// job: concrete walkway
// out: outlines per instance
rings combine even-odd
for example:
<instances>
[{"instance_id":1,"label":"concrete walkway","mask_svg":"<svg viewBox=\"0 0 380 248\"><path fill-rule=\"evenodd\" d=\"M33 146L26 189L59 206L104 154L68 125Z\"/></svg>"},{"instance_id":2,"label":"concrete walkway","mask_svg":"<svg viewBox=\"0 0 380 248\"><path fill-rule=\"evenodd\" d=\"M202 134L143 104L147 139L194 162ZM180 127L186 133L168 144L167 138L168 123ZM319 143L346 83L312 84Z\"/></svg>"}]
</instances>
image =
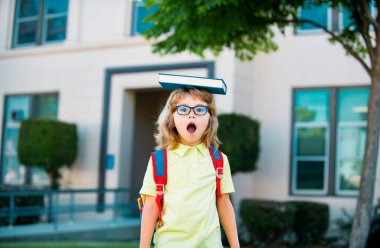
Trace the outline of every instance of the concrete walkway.
<instances>
[{"instance_id":1,"label":"concrete walkway","mask_svg":"<svg viewBox=\"0 0 380 248\"><path fill-rule=\"evenodd\" d=\"M115 241L138 240L140 227L140 218L119 218L114 221L106 220L83 221L71 223L60 223L56 226L51 223L5 227L0 227L0 242L9 241L37 240L40 241L44 240L48 241L55 240L92 240Z\"/></svg>"}]
</instances>

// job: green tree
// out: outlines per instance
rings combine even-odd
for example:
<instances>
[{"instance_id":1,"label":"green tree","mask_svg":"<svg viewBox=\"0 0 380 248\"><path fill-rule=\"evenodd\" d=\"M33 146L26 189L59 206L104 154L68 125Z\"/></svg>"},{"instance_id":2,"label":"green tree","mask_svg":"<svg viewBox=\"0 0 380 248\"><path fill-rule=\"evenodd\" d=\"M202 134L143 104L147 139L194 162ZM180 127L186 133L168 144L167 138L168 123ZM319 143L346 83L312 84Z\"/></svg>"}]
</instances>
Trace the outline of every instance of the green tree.
<instances>
[{"instance_id":1,"label":"green tree","mask_svg":"<svg viewBox=\"0 0 380 248\"><path fill-rule=\"evenodd\" d=\"M40 166L49 174L52 189L58 189L60 174L59 169L63 166L70 166L74 161L77 155L77 136L76 125L53 120L41 119L30 119L22 121L21 126L18 145L18 157L19 161L27 166Z\"/></svg>"},{"instance_id":2,"label":"green tree","mask_svg":"<svg viewBox=\"0 0 380 248\"><path fill-rule=\"evenodd\" d=\"M334 31L312 20L300 18L296 11L308 1L302 0L200 0L188 1L166 0L147 0L147 7L157 4L158 10L145 20L154 22L155 26L145 32L146 39L154 39L153 51L162 54L178 53L186 50L202 57L207 49L217 56L226 47L234 50L237 57L242 60L252 59L258 52L268 52L275 51L278 47L274 40L274 28L278 28L285 35L285 28L290 25L310 24L322 29L328 34L330 42L340 44L347 52L359 62L368 74L371 80L371 86L368 113L368 120L366 150L362 170L360 187L354 223L350 241L350 247L364 247L368 235L372 210L376 169L379 146L380 118L380 14L372 17L369 5L373 1L363 0L348 0L336 1L316 0L312 1L315 5L328 4L335 8L344 7L350 14L352 22L342 30ZM372 5L378 6L380 0L375 0Z\"/></svg>"}]
</instances>

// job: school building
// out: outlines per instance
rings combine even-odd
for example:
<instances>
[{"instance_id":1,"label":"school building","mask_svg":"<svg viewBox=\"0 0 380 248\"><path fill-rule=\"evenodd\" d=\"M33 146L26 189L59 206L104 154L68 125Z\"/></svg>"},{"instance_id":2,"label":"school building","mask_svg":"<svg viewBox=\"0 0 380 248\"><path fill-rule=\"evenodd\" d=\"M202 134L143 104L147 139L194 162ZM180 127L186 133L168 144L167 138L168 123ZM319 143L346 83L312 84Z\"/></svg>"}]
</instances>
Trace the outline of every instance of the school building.
<instances>
[{"instance_id":1,"label":"school building","mask_svg":"<svg viewBox=\"0 0 380 248\"><path fill-rule=\"evenodd\" d=\"M79 140L79 154L71 169L63 169L62 188L84 189L89 188L140 188L150 154L154 146L154 122L168 94L158 83L158 72L222 78L228 86L227 96L215 96L219 113L239 113L247 115L261 122L261 149L257 171L249 173L239 173L233 177L236 191L233 196L236 207L242 198L281 200L302 200L326 203L330 206L331 221L341 216L343 208L350 212L354 211L364 152L370 79L359 63L345 54L340 45L331 45L326 34L312 26L306 25L296 29L289 27L285 36L278 34L275 39L279 47L278 51L268 54L260 53L251 62L240 62L231 50L224 50L218 58L209 53L204 60L187 53L163 56L152 53L151 42L144 39L139 33L152 25L141 21L151 11L142 6L141 1L123 0L1 0L0 5L0 139L0 185L48 185L48 177L42 169L25 167L17 160L17 143L20 120L32 117L46 117L77 124ZM300 14L336 29L342 28L347 18L345 12L334 10L327 6L313 7L300 10ZM380 169L377 169L375 199L380 197Z\"/></svg>"}]
</instances>

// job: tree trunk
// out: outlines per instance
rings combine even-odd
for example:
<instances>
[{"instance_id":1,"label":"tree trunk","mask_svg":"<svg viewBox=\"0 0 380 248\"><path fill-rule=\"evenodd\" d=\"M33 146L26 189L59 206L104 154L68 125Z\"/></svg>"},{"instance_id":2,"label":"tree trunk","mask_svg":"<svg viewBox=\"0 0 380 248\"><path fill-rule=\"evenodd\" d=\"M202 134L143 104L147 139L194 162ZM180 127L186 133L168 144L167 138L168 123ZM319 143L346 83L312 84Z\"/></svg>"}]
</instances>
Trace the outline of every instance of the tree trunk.
<instances>
[{"instance_id":1,"label":"tree trunk","mask_svg":"<svg viewBox=\"0 0 380 248\"><path fill-rule=\"evenodd\" d=\"M380 120L380 61L379 59L373 67L371 75L371 87L369 100L367 133L365 155L361 174L360 189L357 201L356 211L352 230L351 234L349 248L364 248L366 244L371 222L375 182L376 178L376 172L379 144Z\"/></svg>"},{"instance_id":2,"label":"tree trunk","mask_svg":"<svg viewBox=\"0 0 380 248\"><path fill-rule=\"evenodd\" d=\"M53 223L53 196L54 195L50 194L48 196L48 204L47 221L49 223ZM50 190L54 189L53 188L53 172L51 170L47 169L46 170L46 171L49 177L50 181Z\"/></svg>"},{"instance_id":3,"label":"tree trunk","mask_svg":"<svg viewBox=\"0 0 380 248\"><path fill-rule=\"evenodd\" d=\"M60 175L59 168L55 169L50 169L46 170L47 174L49 175L50 181L50 188L54 190L59 189L60 185L59 184L59 180L61 176Z\"/></svg>"}]
</instances>

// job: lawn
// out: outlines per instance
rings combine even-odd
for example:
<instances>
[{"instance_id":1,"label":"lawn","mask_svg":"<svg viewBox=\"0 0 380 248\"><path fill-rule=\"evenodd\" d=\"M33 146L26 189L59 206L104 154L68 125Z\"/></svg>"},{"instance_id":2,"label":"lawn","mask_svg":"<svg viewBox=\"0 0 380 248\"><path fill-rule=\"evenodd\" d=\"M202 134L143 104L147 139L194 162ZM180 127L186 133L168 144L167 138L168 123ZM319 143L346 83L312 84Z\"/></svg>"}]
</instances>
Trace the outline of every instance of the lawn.
<instances>
[{"instance_id":1,"label":"lawn","mask_svg":"<svg viewBox=\"0 0 380 248\"><path fill-rule=\"evenodd\" d=\"M3 248L138 248L139 244L136 242L128 242L122 243L106 242L108 243L102 242L11 242L7 243L0 243L0 247Z\"/></svg>"}]
</instances>

